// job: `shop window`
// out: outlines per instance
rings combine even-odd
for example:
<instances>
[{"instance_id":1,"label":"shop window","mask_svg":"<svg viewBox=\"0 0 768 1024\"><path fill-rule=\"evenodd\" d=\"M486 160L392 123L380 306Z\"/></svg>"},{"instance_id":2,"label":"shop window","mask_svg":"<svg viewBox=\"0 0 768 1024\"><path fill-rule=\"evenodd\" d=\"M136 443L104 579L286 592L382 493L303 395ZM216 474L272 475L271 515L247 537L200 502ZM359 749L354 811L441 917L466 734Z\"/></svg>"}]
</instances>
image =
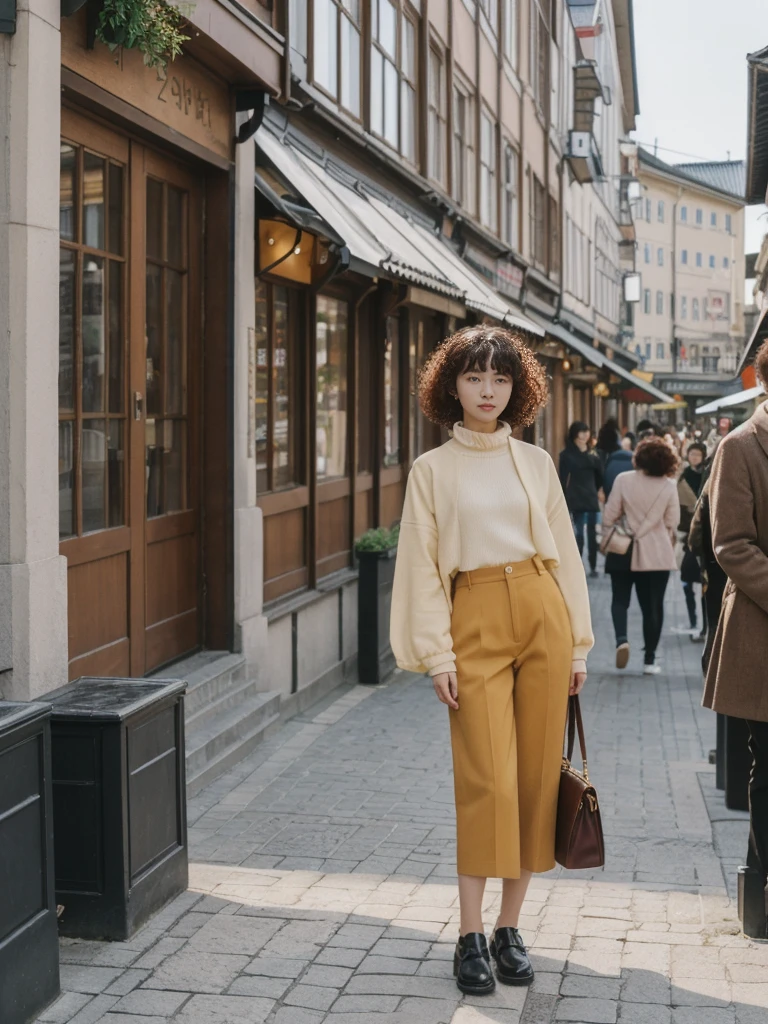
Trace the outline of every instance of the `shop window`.
<instances>
[{"instance_id":1,"label":"shop window","mask_svg":"<svg viewBox=\"0 0 768 1024\"><path fill-rule=\"evenodd\" d=\"M313 35L313 77L315 82L345 109L358 119L361 115L361 0L314 0Z\"/></svg>"},{"instance_id":2,"label":"shop window","mask_svg":"<svg viewBox=\"0 0 768 1024\"><path fill-rule=\"evenodd\" d=\"M481 114L480 171L480 214L482 225L497 233L497 211L496 130L495 123L484 110Z\"/></svg>"},{"instance_id":3,"label":"shop window","mask_svg":"<svg viewBox=\"0 0 768 1024\"><path fill-rule=\"evenodd\" d=\"M386 329L384 349L384 440L383 463L386 466L398 465L401 460L401 441L400 436L401 404L400 324L396 317L391 316L386 318Z\"/></svg>"},{"instance_id":4,"label":"shop window","mask_svg":"<svg viewBox=\"0 0 768 1024\"><path fill-rule=\"evenodd\" d=\"M412 163L416 163L418 158L417 140L418 134L416 97L417 92L418 38L419 25L417 13L403 0L380 0L372 6L371 94L371 129Z\"/></svg>"},{"instance_id":5,"label":"shop window","mask_svg":"<svg viewBox=\"0 0 768 1024\"><path fill-rule=\"evenodd\" d=\"M125 282L125 189L127 178L124 165L65 141L60 147L60 234L58 410L59 414L59 534L62 539L125 524L126 359Z\"/></svg>"},{"instance_id":6,"label":"shop window","mask_svg":"<svg viewBox=\"0 0 768 1024\"><path fill-rule=\"evenodd\" d=\"M453 95L453 139L452 190L453 198L468 212L473 213L475 208L475 186L474 101L470 91L464 84L454 84Z\"/></svg>"},{"instance_id":7,"label":"shop window","mask_svg":"<svg viewBox=\"0 0 768 1024\"><path fill-rule=\"evenodd\" d=\"M519 247L519 218L518 185L519 165L517 152L508 142L504 149L504 177L502 199L503 206L502 215L502 226L504 241L516 251Z\"/></svg>"},{"instance_id":8,"label":"shop window","mask_svg":"<svg viewBox=\"0 0 768 1024\"><path fill-rule=\"evenodd\" d=\"M256 362L255 413L256 427L257 493L262 494L293 487L305 482L300 442L303 435L302 424L304 420L300 381L301 371L297 341L297 326L301 315L302 297L298 290L256 281L255 348Z\"/></svg>"},{"instance_id":9,"label":"shop window","mask_svg":"<svg viewBox=\"0 0 768 1024\"><path fill-rule=\"evenodd\" d=\"M447 96L446 67L443 53L434 47L430 47L429 60L428 165L428 175L442 185L446 185L447 157Z\"/></svg>"},{"instance_id":10,"label":"shop window","mask_svg":"<svg viewBox=\"0 0 768 1024\"><path fill-rule=\"evenodd\" d=\"M318 295L315 331L316 341L316 386L317 400L316 423L316 467L318 482L345 476L347 472L347 368L348 346L348 304L344 301L326 296Z\"/></svg>"}]
</instances>

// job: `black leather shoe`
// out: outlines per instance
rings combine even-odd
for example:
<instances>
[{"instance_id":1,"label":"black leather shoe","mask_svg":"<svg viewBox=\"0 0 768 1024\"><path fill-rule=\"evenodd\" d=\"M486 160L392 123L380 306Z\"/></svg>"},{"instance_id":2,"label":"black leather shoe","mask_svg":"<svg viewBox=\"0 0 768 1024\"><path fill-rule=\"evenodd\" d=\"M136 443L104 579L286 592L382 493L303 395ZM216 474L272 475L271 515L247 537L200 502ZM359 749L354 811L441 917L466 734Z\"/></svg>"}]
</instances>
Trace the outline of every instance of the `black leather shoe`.
<instances>
[{"instance_id":1,"label":"black leather shoe","mask_svg":"<svg viewBox=\"0 0 768 1024\"><path fill-rule=\"evenodd\" d=\"M531 963L519 932L515 927L502 927L496 929L490 945L490 951L495 961L498 980L505 984L516 985L529 985L533 981L534 973Z\"/></svg>"},{"instance_id":2,"label":"black leather shoe","mask_svg":"<svg viewBox=\"0 0 768 1024\"><path fill-rule=\"evenodd\" d=\"M495 988L495 981L491 966L487 942L484 934L473 932L459 938L454 957L454 974L458 988L464 993L479 995L492 993Z\"/></svg>"}]
</instances>

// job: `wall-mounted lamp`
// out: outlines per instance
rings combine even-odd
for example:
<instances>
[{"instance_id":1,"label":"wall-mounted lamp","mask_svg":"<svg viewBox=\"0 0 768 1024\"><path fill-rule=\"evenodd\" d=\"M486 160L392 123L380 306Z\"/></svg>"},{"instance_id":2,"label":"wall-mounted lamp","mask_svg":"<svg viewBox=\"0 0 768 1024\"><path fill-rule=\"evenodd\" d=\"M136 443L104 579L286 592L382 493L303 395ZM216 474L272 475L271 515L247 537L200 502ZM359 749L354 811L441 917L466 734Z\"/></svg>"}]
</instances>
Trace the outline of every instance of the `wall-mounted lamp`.
<instances>
[{"instance_id":1,"label":"wall-mounted lamp","mask_svg":"<svg viewBox=\"0 0 768 1024\"><path fill-rule=\"evenodd\" d=\"M564 372L569 372L572 368L572 364L570 360L566 358L562 362L562 368Z\"/></svg>"},{"instance_id":2,"label":"wall-mounted lamp","mask_svg":"<svg viewBox=\"0 0 768 1024\"><path fill-rule=\"evenodd\" d=\"M312 267L316 241L315 236L305 231L298 232L295 227L279 221L261 220L259 224L259 265L260 273L269 268L269 273L300 283L308 284L312 283Z\"/></svg>"},{"instance_id":3,"label":"wall-mounted lamp","mask_svg":"<svg viewBox=\"0 0 768 1024\"><path fill-rule=\"evenodd\" d=\"M595 397L606 398L610 396L610 387L604 382L597 382L593 387L593 393Z\"/></svg>"}]
</instances>

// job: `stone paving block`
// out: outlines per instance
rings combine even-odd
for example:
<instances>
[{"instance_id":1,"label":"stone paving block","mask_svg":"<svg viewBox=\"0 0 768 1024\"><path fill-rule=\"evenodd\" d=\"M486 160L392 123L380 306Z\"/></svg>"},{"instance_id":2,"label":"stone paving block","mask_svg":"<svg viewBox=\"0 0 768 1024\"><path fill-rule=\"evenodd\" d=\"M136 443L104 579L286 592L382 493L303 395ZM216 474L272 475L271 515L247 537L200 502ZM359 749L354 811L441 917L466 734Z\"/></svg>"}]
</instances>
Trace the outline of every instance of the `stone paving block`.
<instances>
[{"instance_id":1,"label":"stone paving block","mask_svg":"<svg viewBox=\"0 0 768 1024\"><path fill-rule=\"evenodd\" d=\"M452 976L444 978L434 978L377 974L363 975L355 973L345 988L345 994L384 995L394 995L419 997L444 998L448 995L459 994Z\"/></svg>"},{"instance_id":2,"label":"stone paving block","mask_svg":"<svg viewBox=\"0 0 768 1024\"><path fill-rule=\"evenodd\" d=\"M312 959L319 951L322 946L332 937L338 926L335 922L330 922L322 920L308 921L298 921L291 921L284 925L264 947L264 953L269 956L273 956L285 958Z\"/></svg>"},{"instance_id":3,"label":"stone paving block","mask_svg":"<svg viewBox=\"0 0 768 1024\"><path fill-rule=\"evenodd\" d=\"M130 992L143 982L149 975L150 971L147 969L138 969L134 968L124 971L106 990L106 994L113 995L123 996Z\"/></svg>"},{"instance_id":4,"label":"stone paving block","mask_svg":"<svg viewBox=\"0 0 768 1024\"><path fill-rule=\"evenodd\" d=\"M614 1000L618 1000L621 987L621 979L604 978L591 975L569 974L563 978L559 993L564 996Z\"/></svg>"},{"instance_id":5,"label":"stone paving block","mask_svg":"<svg viewBox=\"0 0 768 1024\"><path fill-rule=\"evenodd\" d=\"M244 969L244 974L287 979L296 979L302 972L310 961L297 959L284 959L261 955L252 960Z\"/></svg>"},{"instance_id":6,"label":"stone paving block","mask_svg":"<svg viewBox=\"0 0 768 1024\"><path fill-rule=\"evenodd\" d=\"M61 990L93 994L97 994L102 992L112 984L123 972L121 968L101 967L96 967L85 965L62 964L60 968Z\"/></svg>"},{"instance_id":7,"label":"stone paving block","mask_svg":"<svg viewBox=\"0 0 768 1024\"><path fill-rule=\"evenodd\" d=\"M385 928L377 925L353 924L346 924L341 926L329 940L328 945L332 947L336 946L366 950L370 949L384 933Z\"/></svg>"},{"instance_id":8,"label":"stone paving block","mask_svg":"<svg viewBox=\"0 0 768 1024\"><path fill-rule=\"evenodd\" d=\"M181 917L171 930L170 935L174 937L188 937L194 934L208 919L208 913L196 910Z\"/></svg>"},{"instance_id":9,"label":"stone paving block","mask_svg":"<svg viewBox=\"0 0 768 1024\"><path fill-rule=\"evenodd\" d=\"M730 1006L732 986L728 981L723 980L700 978L688 978L686 979L678 979L671 987L671 1004L677 1006ZM768 1020L768 1005L766 1006L766 1017Z\"/></svg>"},{"instance_id":10,"label":"stone paving block","mask_svg":"<svg viewBox=\"0 0 768 1024\"><path fill-rule=\"evenodd\" d=\"M735 1008L672 1007L671 1024L735 1024Z\"/></svg>"},{"instance_id":11,"label":"stone paving block","mask_svg":"<svg viewBox=\"0 0 768 1024\"><path fill-rule=\"evenodd\" d=\"M456 1010L460 994L456 989L456 998L448 1000L417 998L407 998L402 1001L397 1012L397 1018L398 1024L449 1024ZM372 1024L369 1018L364 1024Z\"/></svg>"},{"instance_id":12,"label":"stone paving block","mask_svg":"<svg viewBox=\"0 0 768 1024\"><path fill-rule=\"evenodd\" d=\"M364 950L338 947L326 947L319 952L314 961L315 963L330 966L355 967L365 958L366 954Z\"/></svg>"},{"instance_id":13,"label":"stone paving block","mask_svg":"<svg viewBox=\"0 0 768 1024\"><path fill-rule=\"evenodd\" d=\"M222 993L234 979L248 965L248 957L243 955L219 954L194 950L184 950L166 959L144 983L144 988L202 993Z\"/></svg>"},{"instance_id":14,"label":"stone paving block","mask_svg":"<svg viewBox=\"0 0 768 1024\"><path fill-rule=\"evenodd\" d=\"M274 1004L273 1000L229 995L199 995L192 996L174 1019L174 1024L249 1024L263 1024L273 1009Z\"/></svg>"},{"instance_id":15,"label":"stone paving block","mask_svg":"<svg viewBox=\"0 0 768 1024\"><path fill-rule=\"evenodd\" d=\"M189 993L176 992L136 990L122 997L114 1006L112 1011L116 1014L130 1014L138 1016L150 1016L171 1017L189 997Z\"/></svg>"},{"instance_id":16,"label":"stone paving block","mask_svg":"<svg viewBox=\"0 0 768 1024\"><path fill-rule=\"evenodd\" d=\"M92 998L89 994L76 992L64 991L37 1019L43 1024L67 1024L79 1010L83 1008Z\"/></svg>"},{"instance_id":17,"label":"stone paving block","mask_svg":"<svg viewBox=\"0 0 768 1024\"><path fill-rule=\"evenodd\" d=\"M408 939L380 939L371 948L371 953L377 955L408 958L413 959L423 959L428 953L431 943L427 941L423 941Z\"/></svg>"},{"instance_id":18,"label":"stone paving block","mask_svg":"<svg viewBox=\"0 0 768 1024\"><path fill-rule=\"evenodd\" d=\"M91 1000L70 1019L69 1024L96 1024L115 1004L119 997L100 994Z\"/></svg>"},{"instance_id":19,"label":"stone paving block","mask_svg":"<svg viewBox=\"0 0 768 1024\"><path fill-rule=\"evenodd\" d=\"M294 982L290 979L265 977L256 975L238 976L227 990L227 995L254 996L279 1000L291 986Z\"/></svg>"},{"instance_id":20,"label":"stone paving block","mask_svg":"<svg viewBox=\"0 0 768 1024\"><path fill-rule=\"evenodd\" d=\"M591 998L577 998L567 997L561 999L556 1008L555 1019L559 1021L578 1022L578 1024L616 1024L618 1013L618 1003L610 1000Z\"/></svg>"},{"instance_id":21,"label":"stone paving block","mask_svg":"<svg viewBox=\"0 0 768 1024\"><path fill-rule=\"evenodd\" d=\"M182 937L177 938L169 937L163 937L158 940L148 951L135 961L135 968L154 969L165 959L172 954L176 952L184 946L187 940Z\"/></svg>"},{"instance_id":22,"label":"stone paving block","mask_svg":"<svg viewBox=\"0 0 768 1024\"><path fill-rule=\"evenodd\" d=\"M187 949L196 951L226 954L243 954L251 956L256 955L280 928L281 921L238 915L217 915L208 920L189 938Z\"/></svg>"},{"instance_id":23,"label":"stone paving block","mask_svg":"<svg viewBox=\"0 0 768 1024\"><path fill-rule=\"evenodd\" d=\"M396 1008L400 1002L399 996L367 996L341 995L332 1006L332 1013L337 1014L358 1013L365 1014L374 1013L378 1014L383 1013L391 1014Z\"/></svg>"},{"instance_id":24,"label":"stone paving block","mask_svg":"<svg viewBox=\"0 0 768 1024\"><path fill-rule=\"evenodd\" d=\"M671 1024L672 1009L655 1004L621 1003L619 1011L619 1024Z\"/></svg>"},{"instance_id":25,"label":"stone paving block","mask_svg":"<svg viewBox=\"0 0 768 1024\"><path fill-rule=\"evenodd\" d=\"M305 1008L315 1010L327 1011L340 993L337 989L317 986L307 985L300 983L290 990L284 999L285 1005Z\"/></svg>"},{"instance_id":26,"label":"stone paving block","mask_svg":"<svg viewBox=\"0 0 768 1024\"><path fill-rule=\"evenodd\" d=\"M313 964L303 976L301 980L302 984L342 989L353 975L353 969L336 966L317 965Z\"/></svg>"}]
</instances>

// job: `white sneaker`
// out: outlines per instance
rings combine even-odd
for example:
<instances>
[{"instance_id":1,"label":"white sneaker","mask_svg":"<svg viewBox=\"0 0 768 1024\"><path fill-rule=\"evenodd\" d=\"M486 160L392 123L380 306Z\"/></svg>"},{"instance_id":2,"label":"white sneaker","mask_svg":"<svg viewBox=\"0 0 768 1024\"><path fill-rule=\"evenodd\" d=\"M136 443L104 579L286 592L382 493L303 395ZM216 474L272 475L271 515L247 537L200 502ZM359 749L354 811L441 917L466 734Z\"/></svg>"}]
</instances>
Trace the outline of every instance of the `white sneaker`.
<instances>
[{"instance_id":1,"label":"white sneaker","mask_svg":"<svg viewBox=\"0 0 768 1024\"><path fill-rule=\"evenodd\" d=\"M662 673L662 669L659 665L654 664L650 665L645 665L643 671L643 675L657 675Z\"/></svg>"}]
</instances>

